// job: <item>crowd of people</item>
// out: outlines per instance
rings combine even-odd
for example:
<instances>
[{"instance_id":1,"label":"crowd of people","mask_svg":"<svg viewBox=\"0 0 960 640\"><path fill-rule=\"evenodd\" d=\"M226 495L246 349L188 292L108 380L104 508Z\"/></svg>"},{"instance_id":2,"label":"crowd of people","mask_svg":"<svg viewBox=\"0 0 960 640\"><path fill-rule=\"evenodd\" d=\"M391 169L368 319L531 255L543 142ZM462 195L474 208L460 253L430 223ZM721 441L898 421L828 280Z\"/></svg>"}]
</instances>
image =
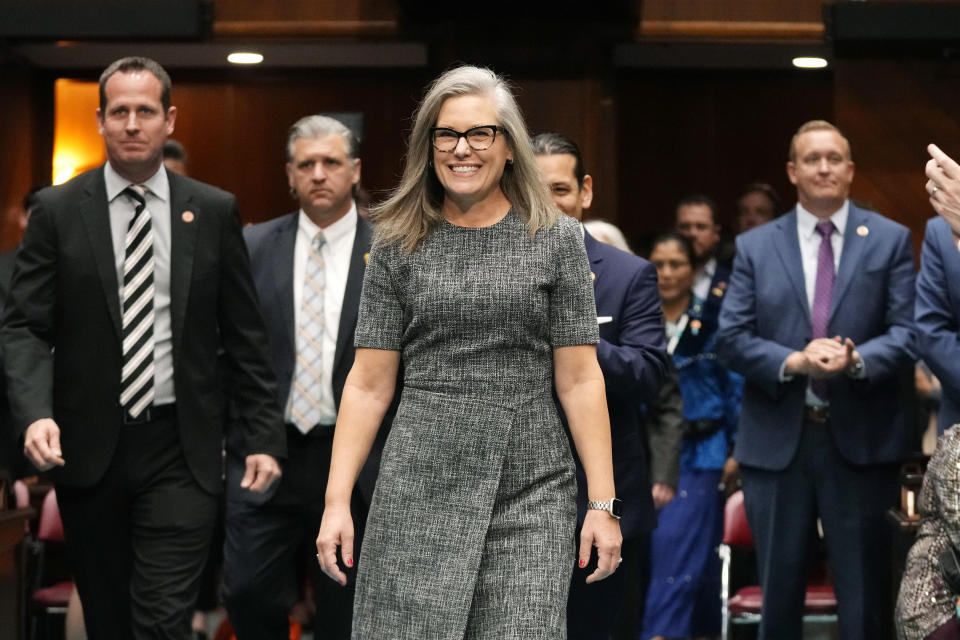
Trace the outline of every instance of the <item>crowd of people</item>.
<instances>
[{"instance_id":1,"label":"crowd of people","mask_svg":"<svg viewBox=\"0 0 960 640\"><path fill-rule=\"evenodd\" d=\"M719 545L726 496L742 487L764 593L760 638L801 639L806 565L821 527L837 599L839 632L844 639L955 637L960 582L957 493L960 390L960 166L931 144L926 187L936 216L929 222L917 279L909 229L849 199L855 168L849 141L826 120L805 122L789 142L787 171L797 202L787 213L772 186L752 182L736 198L736 243L723 242L716 203L695 193L677 202L674 227L653 239L648 260L634 255L616 226L587 218L596 187L575 140L557 131L530 136L508 83L488 69L464 66L444 72L428 87L414 117L402 177L387 199L367 209L357 204L362 162L358 134L331 116L307 115L291 125L284 149L293 212L242 229L233 195L185 176L187 152L171 140L177 115L168 74L152 59L116 60L101 75L97 118L108 158L103 166L29 196L30 220L18 250L0 259L4 315L0 335L10 414L6 438L54 482L88 638L187 638L200 631L193 612L214 606L218 587L236 638L287 638L293 603L310 598L316 638L707 639L721 634ZM893 612L888 509L897 503L899 465L916 447L911 409L915 364L921 356L942 387L941 437L920 499L923 523Z\"/></svg>"}]
</instances>

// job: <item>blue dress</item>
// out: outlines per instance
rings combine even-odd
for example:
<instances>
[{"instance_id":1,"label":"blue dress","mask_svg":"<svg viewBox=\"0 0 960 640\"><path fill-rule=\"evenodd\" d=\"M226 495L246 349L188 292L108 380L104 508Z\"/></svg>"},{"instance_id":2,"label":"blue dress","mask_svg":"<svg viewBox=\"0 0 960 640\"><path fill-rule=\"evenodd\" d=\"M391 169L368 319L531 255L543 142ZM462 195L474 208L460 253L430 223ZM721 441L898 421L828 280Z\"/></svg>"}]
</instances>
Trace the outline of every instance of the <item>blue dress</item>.
<instances>
[{"instance_id":1,"label":"blue dress","mask_svg":"<svg viewBox=\"0 0 960 640\"><path fill-rule=\"evenodd\" d=\"M685 315L668 335L683 400L683 414L686 422L698 425L699 432L685 436L680 453L680 472L676 497L659 512L657 529L651 535L650 577L640 638L644 640L657 636L676 638L719 635L720 631L720 565L717 549L722 537L724 496L719 487L724 464L733 446L742 390L743 378L718 364L713 346L717 325L716 316L704 316L702 301L694 296Z\"/></svg>"}]
</instances>

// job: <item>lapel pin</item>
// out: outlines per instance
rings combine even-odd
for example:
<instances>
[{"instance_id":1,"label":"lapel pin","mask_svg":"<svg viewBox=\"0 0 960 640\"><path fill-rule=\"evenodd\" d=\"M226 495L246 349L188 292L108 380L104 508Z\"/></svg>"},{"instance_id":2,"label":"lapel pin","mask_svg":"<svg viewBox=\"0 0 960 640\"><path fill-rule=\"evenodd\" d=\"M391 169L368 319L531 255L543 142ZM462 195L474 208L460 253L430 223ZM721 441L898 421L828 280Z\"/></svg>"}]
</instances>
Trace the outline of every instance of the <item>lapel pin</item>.
<instances>
[{"instance_id":1,"label":"lapel pin","mask_svg":"<svg viewBox=\"0 0 960 640\"><path fill-rule=\"evenodd\" d=\"M192 211L188 210L182 213L181 217L184 223L189 223L193 222L196 216Z\"/></svg>"},{"instance_id":2,"label":"lapel pin","mask_svg":"<svg viewBox=\"0 0 960 640\"><path fill-rule=\"evenodd\" d=\"M724 294L724 290L722 287L718 286L716 287L715 287L711 290L711 294L716 297L722 297Z\"/></svg>"},{"instance_id":3,"label":"lapel pin","mask_svg":"<svg viewBox=\"0 0 960 640\"><path fill-rule=\"evenodd\" d=\"M595 273L591 271L590 273L591 281L595 281L596 277Z\"/></svg>"},{"instance_id":4,"label":"lapel pin","mask_svg":"<svg viewBox=\"0 0 960 640\"><path fill-rule=\"evenodd\" d=\"M865 225L861 225L857 227L856 232L859 236L864 237L868 235L869 233L869 228Z\"/></svg>"},{"instance_id":5,"label":"lapel pin","mask_svg":"<svg viewBox=\"0 0 960 640\"><path fill-rule=\"evenodd\" d=\"M695 319L690 322L691 331L693 335L697 335L702 326L701 320Z\"/></svg>"},{"instance_id":6,"label":"lapel pin","mask_svg":"<svg viewBox=\"0 0 960 640\"><path fill-rule=\"evenodd\" d=\"M369 263L370 253L368 252L366 253L365 253L363 257L365 265Z\"/></svg>"}]
</instances>

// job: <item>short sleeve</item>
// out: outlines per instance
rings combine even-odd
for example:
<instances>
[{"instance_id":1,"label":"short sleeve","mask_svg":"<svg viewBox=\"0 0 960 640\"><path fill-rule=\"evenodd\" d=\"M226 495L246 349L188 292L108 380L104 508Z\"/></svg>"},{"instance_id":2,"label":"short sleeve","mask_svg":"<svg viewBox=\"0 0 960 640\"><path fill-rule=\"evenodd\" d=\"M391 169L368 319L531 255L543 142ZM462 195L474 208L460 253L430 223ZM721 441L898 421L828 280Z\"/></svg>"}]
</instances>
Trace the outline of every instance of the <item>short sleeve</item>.
<instances>
[{"instance_id":1,"label":"short sleeve","mask_svg":"<svg viewBox=\"0 0 960 640\"><path fill-rule=\"evenodd\" d=\"M360 348L370 348L400 351L403 331L403 305L394 284L391 266L391 258L396 256L397 246L374 245L366 266L355 334L355 347Z\"/></svg>"},{"instance_id":2,"label":"short sleeve","mask_svg":"<svg viewBox=\"0 0 960 640\"><path fill-rule=\"evenodd\" d=\"M557 234L554 256L555 263L554 268L555 278L550 301L550 328L551 344L553 348L597 343L599 338L595 302L588 260L579 224L571 218L562 217L552 232Z\"/></svg>"}]
</instances>

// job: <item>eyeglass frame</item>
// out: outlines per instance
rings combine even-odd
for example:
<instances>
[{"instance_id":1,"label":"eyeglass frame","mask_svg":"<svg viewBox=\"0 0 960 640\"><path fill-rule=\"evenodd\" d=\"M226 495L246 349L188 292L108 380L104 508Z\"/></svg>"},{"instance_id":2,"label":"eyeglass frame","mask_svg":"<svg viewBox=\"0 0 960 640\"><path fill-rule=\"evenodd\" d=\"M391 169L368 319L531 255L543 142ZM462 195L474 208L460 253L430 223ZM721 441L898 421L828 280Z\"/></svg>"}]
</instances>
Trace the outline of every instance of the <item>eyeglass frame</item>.
<instances>
[{"instance_id":1,"label":"eyeglass frame","mask_svg":"<svg viewBox=\"0 0 960 640\"><path fill-rule=\"evenodd\" d=\"M469 129L464 132L461 132L449 127L434 127L430 128L430 137L432 146L439 152L444 153L449 153L455 151L461 138L466 139L469 148L474 151L484 151L490 148L495 144L497 133L507 134L507 129L499 125L478 125ZM470 142L468 135L471 131L478 129L487 129L485 128L493 129L493 138L489 146L479 149L474 147ZM457 135L457 141L451 149L443 150L437 147L435 137L436 131L448 131Z\"/></svg>"}]
</instances>

